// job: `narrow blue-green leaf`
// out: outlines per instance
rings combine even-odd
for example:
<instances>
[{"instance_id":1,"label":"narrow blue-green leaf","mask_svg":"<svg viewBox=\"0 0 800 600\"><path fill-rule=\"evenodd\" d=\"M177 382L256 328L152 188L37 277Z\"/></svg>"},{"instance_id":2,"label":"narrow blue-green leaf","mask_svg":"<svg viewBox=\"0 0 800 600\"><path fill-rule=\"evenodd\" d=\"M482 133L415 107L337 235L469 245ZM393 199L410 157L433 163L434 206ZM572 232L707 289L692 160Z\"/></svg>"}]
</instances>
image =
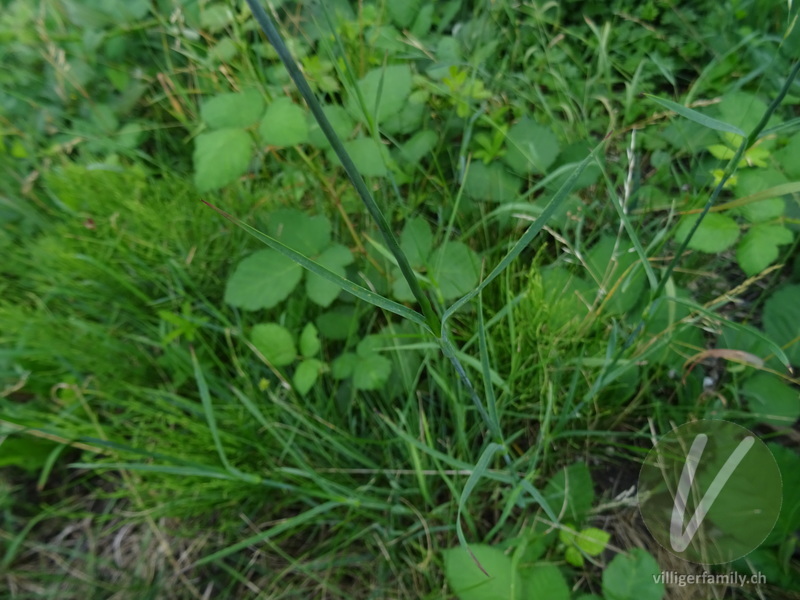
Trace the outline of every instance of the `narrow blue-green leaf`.
<instances>
[{"instance_id":1,"label":"narrow blue-green leaf","mask_svg":"<svg viewBox=\"0 0 800 600\"><path fill-rule=\"evenodd\" d=\"M244 481L242 476L219 469L208 467L158 465L139 463L102 463L72 463L67 466L71 468L97 470L107 469L162 473L171 475L192 476L233 481ZM296 490L294 486L275 483L266 482L252 475L245 475L247 483L263 484L281 489Z\"/></svg>"},{"instance_id":2,"label":"narrow blue-green leaf","mask_svg":"<svg viewBox=\"0 0 800 600\"><path fill-rule=\"evenodd\" d=\"M484 385L484 391L487 403L488 412L490 420L494 422L499 430L501 430L496 404L496 397L494 391L492 372L489 362L488 347L486 336L486 330L484 322L483 312L482 295L478 294L478 327L479 345L480 361Z\"/></svg>"},{"instance_id":3,"label":"narrow blue-green leaf","mask_svg":"<svg viewBox=\"0 0 800 600\"><path fill-rule=\"evenodd\" d=\"M283 532L302 525L316 517L342 505L342 503L333 501L329 501L312 508L305 512L283 521L274 527L247 538L233 545L209 555L197 561L193 566L198 567L217 560L244 549L252 545L257 544L281 534Z\"/></svg>"},{"instance_id":4,"label":"narrow blue-green leaf","mask_svg":"<svg viewBox=\"0 0 800 600\"><path fill-rule=\"evenodd\" d=\"M474 469L468 478L460 497L458 505L456 526L457 534L461 547L468 552L476 564L484 574L489 575L472 552L469 547L464 534L461 519L461 515L468 499L478 482L483 477L496 454L505 450L500 444L494 443L490 443L484 451Z\"/></svg>"},{"instance_id":5,"label":"narrow blue-green leaf","mask_svg":"<svg viewBox=\"0 0 800 600\"><path fill-rule=\"evenodd\" d=\"M246 224L237 218L225 212L208 202L202 201L227 219L271 248L281 253L297 263L304 268L324 279L333 283L345 291L373 305L398 315L418 324L432 333L425 318L419 313L405 306L373 292L327 269L271 237Z\"/></svg>"},{"instance_id":6,"label":"narrow blue-green leaf","mask_svg":"<svg viewBox=\"0 0 800 600\"><path fill-rule=\"evenodd\" d=\"M743 137L747 135L743 130L733 125L707 116L694 110L669 100L664 99L648 94L644 94L649 98L668 109L684 117L705 127L719 131L727 132L739 135Z\"/></svg>"},{"instance_id":7,"label":"narrow blue-green leaf","mask_svg":"<svg viewBox=\"0 0 800 600\"><path fill-rule=\"evenodd\" d=\"M514 246L485 279L473 290L458 300L446 310L442 318L442 336L444 333L444 326L448 318L456 312L479 293L511 264L510 263L526 248L545 225L571 191L585 167L595 159L595 152L604 144L604 139L584 160L580 162L558 191L543 210L540 217L536 219Z\"/></svg>"}]
</instances>

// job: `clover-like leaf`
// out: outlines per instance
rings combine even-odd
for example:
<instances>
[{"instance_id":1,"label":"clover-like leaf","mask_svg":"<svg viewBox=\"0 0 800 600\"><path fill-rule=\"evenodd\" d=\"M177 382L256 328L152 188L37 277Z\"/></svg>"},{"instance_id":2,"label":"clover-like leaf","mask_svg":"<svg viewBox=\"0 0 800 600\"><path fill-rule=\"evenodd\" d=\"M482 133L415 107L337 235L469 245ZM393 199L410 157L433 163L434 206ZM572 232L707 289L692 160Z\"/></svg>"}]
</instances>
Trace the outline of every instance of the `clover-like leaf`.
<instances>
[{"instance_id":1,"label":"clover-like leaf","mask_svg":"<svg viewBox=\"0 0 800 600\"><path fill-rule=\"evenodd\" d=\"M251 311L273 307L288 297L302 278L302 267L287 257L270 249L258 251L241 261L227 282L224 298L225 302L233 306Z\"/></svg>"},{"instance_id":2,"label":"clover-like leaf","mask_svg":"<svg viewBox=\"0 0 800 600\"><path fill-rule=\"evenodd\" d=\"M287 147L299 145L308 141L308 124L306 120L305 112L288 98L278 98L269 105L260 123L259 133L264 143L272 146Z\"/></svg>"},{"instance_id":3,"label":"clover-like leaf","mask_svg":"<svg viewBox=\"0 0 800 600\"><path fill-rule=\"evenodd\" d=\"M309 299L321 306L328 307L339 295L342 289L335 284L310 271L306 276L306 289ZM318 264L343 277L346 275L345 267L353 262L352 254L345 246L334 244L325 249L315 260Z\"/></svg>"},{"instance_id":4,"label":"clover-like leaf","mask_svg":"<svg viewBox=\"0 0 800 600\"><path fill-rule=\"evenodd\" d=\"M254 152L249 135L242 129L227 128L207 133L200 134L195 140L195 149L193 154L194 174L194 182L199 191L203 192L222 187L234 181L246 171Z\"/></svg>"},{"instance_id":5,"label":"clover-like leaf","mask_svg":"<svg viewBox=\"0 0 800 600\"><path fill-rule=\"evenodd\" d=\"M297 354L293 338L290 332L282 326L275 323L264 323L253 326L250 337L251 341L256 348L271 365L278 367L290 364L295 360Z\"/></svg>"}]
</instances>

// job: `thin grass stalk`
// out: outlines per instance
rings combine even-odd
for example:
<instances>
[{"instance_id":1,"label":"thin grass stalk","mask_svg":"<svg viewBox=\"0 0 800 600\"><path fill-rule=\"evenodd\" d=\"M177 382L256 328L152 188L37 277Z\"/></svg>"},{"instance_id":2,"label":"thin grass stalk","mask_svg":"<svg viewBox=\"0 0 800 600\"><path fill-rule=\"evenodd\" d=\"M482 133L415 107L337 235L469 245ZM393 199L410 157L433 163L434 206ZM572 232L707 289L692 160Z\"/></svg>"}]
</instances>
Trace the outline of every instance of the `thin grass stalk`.
<instances>
[{"instance_id":1,"label":"thin grass stalk","mask_svg":"<svg viewBox=\"0 0 800 600\"><path fill-rule=\"evenodd\" d=\"M257 22L262 29L268 40L272 44L291 77L342 164L349 178L370 214L377 224L388 248L394 256L400 269L414 296L419 303L428 325L434 332L440 330L440 321L430 301L423 291L409 263L385 217L372 196L356 167L324 113L320 104L283 41L271 18L255 0L246 0Z\"/></svg>"}]
</instances>

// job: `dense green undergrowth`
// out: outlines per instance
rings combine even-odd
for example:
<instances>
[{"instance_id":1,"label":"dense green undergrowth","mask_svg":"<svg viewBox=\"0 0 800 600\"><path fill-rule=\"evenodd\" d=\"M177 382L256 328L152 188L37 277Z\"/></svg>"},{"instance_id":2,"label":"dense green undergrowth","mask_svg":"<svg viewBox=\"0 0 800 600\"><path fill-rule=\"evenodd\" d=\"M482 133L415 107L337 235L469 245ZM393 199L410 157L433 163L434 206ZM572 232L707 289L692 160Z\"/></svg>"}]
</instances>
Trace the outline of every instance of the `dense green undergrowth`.
<instances>
[{"instance_id":1,"label":"dense green undergrowth","mask_svg":"<svg viewBox=\"0 0 800 600\"><path fill-rule=\"evenodd\" d=\"M386 231L350 187L340 159L244 4L221 1L4 1L0 18L0 136L0 466L0 559L10 597L226 597L631 599L694 596L652 581L657 571L693 568L660 549L636 516L630 489L653 439L692 419L727 419L754 430L769 443L784 477L784 512L763 546L730 568L766 574L766 586L693 588L709 597L787 597L798 592L797 448L800 276L797 253L800 207L796 6L760 1L669 3L352 2L271 2L285 41L386 221ZM476 289L500 263L506 270L452 314L447 309ZM268 247L200 200L255 228ZM531 243L514 246L544 216L547 223ZM291 257L315 262L307 271Z\"/></svg>"}]
</instances>

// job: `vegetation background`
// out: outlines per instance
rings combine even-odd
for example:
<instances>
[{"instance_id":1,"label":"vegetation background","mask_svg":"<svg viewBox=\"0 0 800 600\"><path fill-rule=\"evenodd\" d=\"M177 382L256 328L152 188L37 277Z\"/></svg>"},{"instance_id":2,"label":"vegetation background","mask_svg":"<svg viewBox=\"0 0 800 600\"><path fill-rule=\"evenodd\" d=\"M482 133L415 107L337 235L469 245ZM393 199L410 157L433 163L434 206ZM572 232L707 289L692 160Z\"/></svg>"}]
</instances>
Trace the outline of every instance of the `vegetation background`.
<instances>
[{"instance_id":1,"label":"vegetation background","mask_svg":"<svg viewBox=\"0 0 800 600\"><path fill-rule=\"evenodd\" d=\"M263 3L375 203L363 205L331 144L245 3L215 0L0 0L0 596L11 598L291 598L628 599L800 597L798 440L800 341L800 104L797 5L779 0L596 2L270 0ZM641 522L634 494L639 467L654 440L681 423L702 418L733 420L768 442L784 477L784 508L775 529L758 550L723 570L765 574L766 585L667 586L652 579L660 571L703 572L659 548Z\"/></svg>"}]
</instances>

